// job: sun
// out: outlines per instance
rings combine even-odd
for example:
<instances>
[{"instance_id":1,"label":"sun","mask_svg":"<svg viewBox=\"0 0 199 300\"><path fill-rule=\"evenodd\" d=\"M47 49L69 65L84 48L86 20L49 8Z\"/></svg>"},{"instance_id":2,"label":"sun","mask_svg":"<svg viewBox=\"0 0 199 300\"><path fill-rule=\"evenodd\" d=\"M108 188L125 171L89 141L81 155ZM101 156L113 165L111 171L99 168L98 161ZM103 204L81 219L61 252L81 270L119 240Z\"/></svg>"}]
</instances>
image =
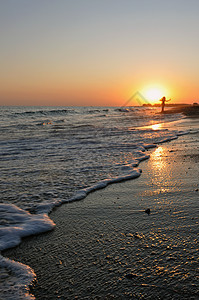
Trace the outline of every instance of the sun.
<instances>
[{"instance_id":1,"label":"sun","mask_svg":"<svg viewBox=\"0 0 199 300\"><path fill-rule=\"evenodd\" d=\"M146 93L146 98L150 101L157 101L163 96L161 90L154 88L147 90Z\"/></svg>"},{"instance_id":2,"label":"sun","mask_svg":"<svg viewBox=\"0 0 199 300\"><path fill-rule=\"evenodd\" d=\"M154 103L158 101L164 96L167 94L165 89L161 87L157 86L158 87L154 86L150 86L152 87L147 87L143 89L142 94L144 95L145 99L151 103Z\"/></svg>"}]
</instances>

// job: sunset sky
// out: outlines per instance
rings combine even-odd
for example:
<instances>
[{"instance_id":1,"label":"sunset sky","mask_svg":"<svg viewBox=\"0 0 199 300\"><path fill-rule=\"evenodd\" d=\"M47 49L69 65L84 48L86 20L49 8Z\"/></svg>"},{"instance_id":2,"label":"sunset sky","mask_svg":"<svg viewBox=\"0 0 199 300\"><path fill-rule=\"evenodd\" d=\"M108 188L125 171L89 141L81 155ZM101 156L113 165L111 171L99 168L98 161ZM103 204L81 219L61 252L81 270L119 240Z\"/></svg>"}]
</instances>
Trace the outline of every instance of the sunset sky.
<instances>
[{"instance_id":1,"label":"sunset sky","mask_svg":"<svg viewBox=\"0 0 199 300\"><path fill-rule=\"evenodd\" d=\"M0 35L1 39L0 62L0 105L81 105L114 106L121 105L137 91L143 94L145 98L151 101L155 98L166 96L176 103L181 102L191 103L199 101L199 0L55 0L0 0ZM131 103L137 105L136 101Z\"/></svg>"}]
</instances>

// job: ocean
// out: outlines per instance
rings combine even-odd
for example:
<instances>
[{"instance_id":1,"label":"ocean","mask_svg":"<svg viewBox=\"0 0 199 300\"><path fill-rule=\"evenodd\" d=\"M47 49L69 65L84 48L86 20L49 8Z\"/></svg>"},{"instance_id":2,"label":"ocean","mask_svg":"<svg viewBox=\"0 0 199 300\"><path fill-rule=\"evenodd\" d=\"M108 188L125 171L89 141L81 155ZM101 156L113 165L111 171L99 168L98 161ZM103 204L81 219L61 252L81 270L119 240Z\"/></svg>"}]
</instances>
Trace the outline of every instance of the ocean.
<instances>
[{"instance_id":1,"label":"ocean","mask_svg":"<svg viewBox=\"0 0 199 300\"><path fill-rule=\"evenodd\" d=\"M0 143L1 177L0 184L1 192L0 215L0 251L19 245L22 237L51 230L55 225L48 215L53 208L67 202L84 199L89 192L105 187L109 184L139 177L141 175L140 162L149 158L148 149L153 148L158 144L175 139L180 135L189 134L188 130L178 132L174 125L171 130L170 124L183 118L182 114L159 114L159 108L135 107L126 108L108 107L0 107ZM0 256L1 279L9 279L8 269L17 274L12 286L15 299L31 299L29 294L20 298L21 285L27 286L35 276L34 272L28 267ZM2 292L9 287L4 282Z\"/></svg>"}]
</instances>

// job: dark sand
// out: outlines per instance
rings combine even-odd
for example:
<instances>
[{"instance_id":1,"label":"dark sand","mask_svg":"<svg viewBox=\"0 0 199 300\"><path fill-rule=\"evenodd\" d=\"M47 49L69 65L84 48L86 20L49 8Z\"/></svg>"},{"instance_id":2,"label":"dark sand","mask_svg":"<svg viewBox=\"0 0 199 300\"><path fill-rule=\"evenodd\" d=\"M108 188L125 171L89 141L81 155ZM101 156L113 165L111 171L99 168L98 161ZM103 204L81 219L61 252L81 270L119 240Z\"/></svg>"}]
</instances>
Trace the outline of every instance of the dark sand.
<instances>
[{"instance_id":1,"label":"dark sand","mask_svg":"<svg viewBox=\"0 0 199 300\"><path fill-rule=\"evenodd\" d=\"M198 243L199 181L199 134L184 135L172 142L160 145L154 150L150 150L151 158L139 165L143 172L140 178L122 183L109 186L105 189L90 194L85 200L63 205L49 215L57 225L52 232L24 239L22 243L17 247L4 252L5 256L31 266L37 275L37 279L30 290L38 300L51 299L199 299L198 272ZM193 124L196 120L187 120L186 126ZM151 211L150 215L144 212L148 207Z\"/></svg>"},{"instance_id":2,"label":"dark sand","mask_svg":"<svg viewBox=\"0 0 199 300\"><path fill-rule=\"evenodd\" d=\"M185 106L181 105L183 106L178 106L171 108L168 109L164 111L164 114L172 114L181 113L190 118L198 118L199 116L199 105L187 105Z\"/></svg>"}]
</instances>

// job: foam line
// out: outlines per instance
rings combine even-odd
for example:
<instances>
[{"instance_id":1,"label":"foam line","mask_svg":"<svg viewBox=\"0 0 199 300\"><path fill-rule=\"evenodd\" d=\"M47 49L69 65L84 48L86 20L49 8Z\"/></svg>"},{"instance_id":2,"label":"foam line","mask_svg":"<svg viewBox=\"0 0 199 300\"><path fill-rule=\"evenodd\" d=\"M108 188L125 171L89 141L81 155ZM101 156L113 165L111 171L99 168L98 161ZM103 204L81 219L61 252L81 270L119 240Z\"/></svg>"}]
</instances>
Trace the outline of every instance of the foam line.
<instances>
[{"instance_id":1,"label":"foam line","mask_svg":"<svg viewBox=\"0 0 199 300\"><path fill-rule=\"evenodd\" d=\"M47 231L52 229L55 225L51 219L49 218L47 214L38 214L34 215L27 212L12 204L0 203L0 217L1 221L0 234L0 251L13 247L17 246L20 242L22 237L24 237L35 234Z\"/></svg>"},{"instance_id":2,"label":"foam line","mask_svg":"<svg viewBox=\"0 0 199 300\"><path fill-rule=\"evenodd\" d=\"M29 293L29 287L32 282L36 279L36 275L32 269L28 266L12 260L5 258L1 255L0 256L0 267L1 271L0 276L1 283L0 295L0 299L31 300L35 299L35 297ZM16 282L16 278L17 280L17 285Z\"/></svg>"}]
</instances>

